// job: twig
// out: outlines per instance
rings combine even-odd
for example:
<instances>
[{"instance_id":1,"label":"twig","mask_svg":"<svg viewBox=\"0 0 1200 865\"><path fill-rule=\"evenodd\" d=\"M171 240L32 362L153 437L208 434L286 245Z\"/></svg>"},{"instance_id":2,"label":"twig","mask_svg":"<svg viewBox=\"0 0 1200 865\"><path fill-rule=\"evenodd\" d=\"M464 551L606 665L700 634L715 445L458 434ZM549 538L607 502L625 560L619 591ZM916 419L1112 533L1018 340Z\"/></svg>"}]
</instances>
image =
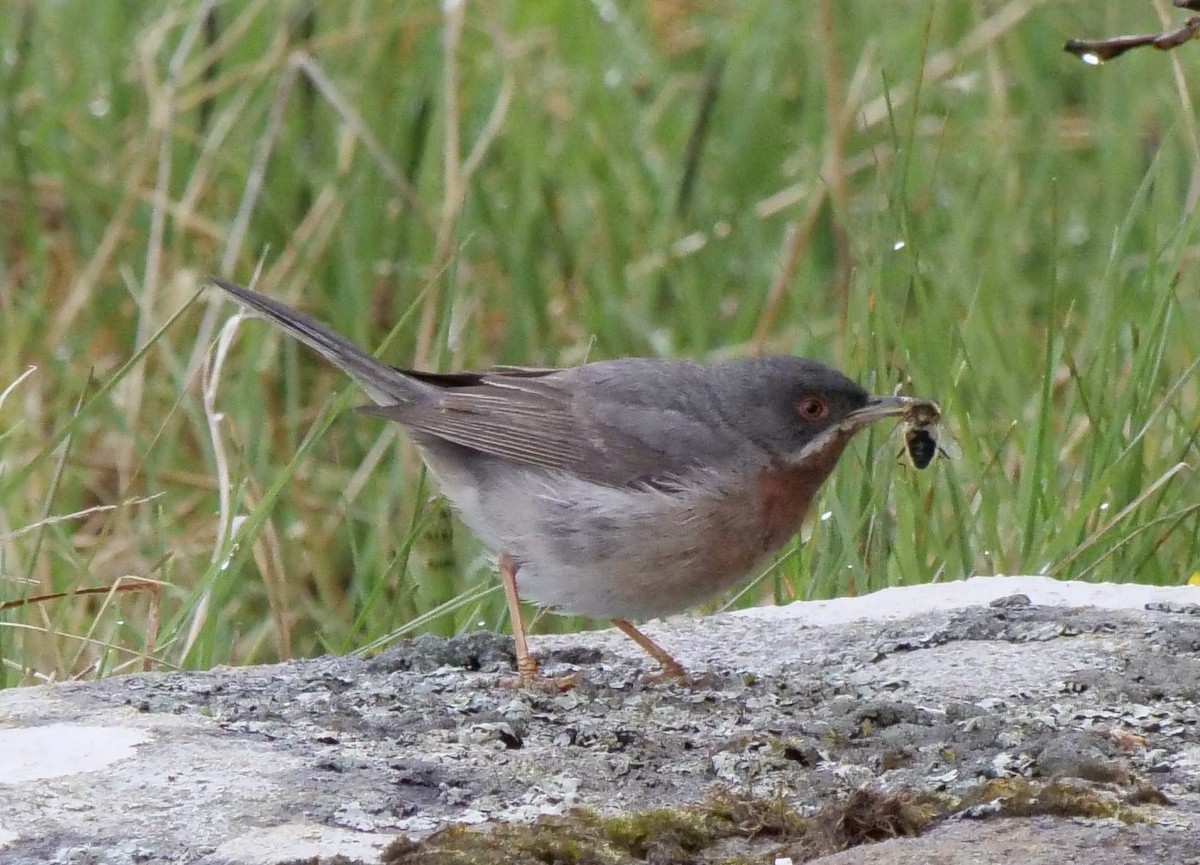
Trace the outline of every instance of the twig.
<instances>
[{"instance_id":1,"label":"twig","mask_svg":"<svg viewBox=\"0 0 1200 865\"><path fill-rule=\"evenodd\" d=\"M1064 46L1065 51L1077 56L1086 63L1096 65L1113 59L1135 48L1150 47L1164 51L1171 50L1200 37L1200 15L1188 18L1181 27L1155 34L1129 35L1095 40L1073 39L1067 41ZM1186 2L1200 4L1200 0L1186 0ZM1176 5L1183 5L1177 0Z\"/></svg>"}]
</instances>

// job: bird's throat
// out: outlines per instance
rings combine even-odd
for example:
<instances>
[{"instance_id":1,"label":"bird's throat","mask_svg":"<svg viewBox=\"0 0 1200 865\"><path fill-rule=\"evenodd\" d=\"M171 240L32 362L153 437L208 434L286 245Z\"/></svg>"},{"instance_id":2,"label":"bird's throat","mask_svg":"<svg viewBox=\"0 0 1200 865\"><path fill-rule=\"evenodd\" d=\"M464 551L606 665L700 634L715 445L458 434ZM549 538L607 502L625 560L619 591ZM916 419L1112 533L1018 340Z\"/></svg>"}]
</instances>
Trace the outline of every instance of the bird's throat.
<instances>
[{"instance_id":1,"label":"bird's throat","mask_svg":"<svg viewBox=\"0 0 1200 865\"><path fill-rule=\"evenodd\" d=\"M769 553L779 548L798 532L809 507L821 486L831 473L845 444L812 453L800 465L775 463L760 472L757 480L759 492L759 514L763 528L763 554Z\"/></svg>"}]
</instances>

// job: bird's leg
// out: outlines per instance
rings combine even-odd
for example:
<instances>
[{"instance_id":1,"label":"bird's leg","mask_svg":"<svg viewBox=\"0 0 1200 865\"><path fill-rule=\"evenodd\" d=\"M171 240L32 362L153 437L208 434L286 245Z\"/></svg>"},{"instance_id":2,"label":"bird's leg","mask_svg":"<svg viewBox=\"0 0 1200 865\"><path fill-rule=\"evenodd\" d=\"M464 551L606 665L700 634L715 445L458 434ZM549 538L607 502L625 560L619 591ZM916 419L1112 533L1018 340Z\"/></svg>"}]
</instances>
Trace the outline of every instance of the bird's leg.
<instances>
[{"instance_id":1,"label":"bird's leg","mask_svg":"<svg viewBox=\"0 0 1200 865\"><path fill-rule=\"evenodd\" d=\"M683 666L678 662L664 649L640 631L628 621L623 619L612 619L612 624L619 630L635 642L653 658L660 663L662 670L653 677L658 678L675 678L685 682L690 682L691 678Z\"/></svg>"},{"instance_id":2,"label":"bird's leg","mask_svg":"<svg viewBox=\"0 0 1200 865\"><path fill-rule=\"evenodd\" d=\"M498 564L514 637L518 677L539 677L537 661L529 654L518 592L515 578L518 567L511 557L506 554L500 556Z\"/></svg>"},{"instance_id":3,"label":"bird's leg","mask_svg":"<svg viewBox=\"0 0 1200 865\"><path fill-rule=\"evenodd\" d=\"M503 681L503 685L515 688L526 688L553 692L566 690L578 683L578 675L569 676L556 679L542 676L539 671L538 664L529 651L516 582L516 575L519 565L506 553L499 557L498 564L508 608L515 645L517 676Z\"/></svg>"}]
</instances>

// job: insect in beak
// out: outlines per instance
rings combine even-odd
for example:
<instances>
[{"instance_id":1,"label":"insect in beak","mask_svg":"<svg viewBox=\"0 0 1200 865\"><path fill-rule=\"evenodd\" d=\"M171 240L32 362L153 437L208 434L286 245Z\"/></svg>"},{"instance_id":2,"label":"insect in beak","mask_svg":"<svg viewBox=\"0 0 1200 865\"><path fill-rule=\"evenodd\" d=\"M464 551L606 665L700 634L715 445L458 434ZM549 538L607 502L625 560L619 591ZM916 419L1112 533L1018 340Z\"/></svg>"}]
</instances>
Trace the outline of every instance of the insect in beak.
<instances>
[{"instance_id":1,"label":"insect in beak","mask_svg":"<svg viewBox=\"0 0 1200 865\"><path fill-rule=\"evenodd\" d=\"M936 456L950 457L939 443L939 435L940 407L931 402L922 402L911 406L904 416L905 425L904 434L905 445L901 455L906 452L911 463L918 471L927 468Z\"/></svg>"}]
</instances>

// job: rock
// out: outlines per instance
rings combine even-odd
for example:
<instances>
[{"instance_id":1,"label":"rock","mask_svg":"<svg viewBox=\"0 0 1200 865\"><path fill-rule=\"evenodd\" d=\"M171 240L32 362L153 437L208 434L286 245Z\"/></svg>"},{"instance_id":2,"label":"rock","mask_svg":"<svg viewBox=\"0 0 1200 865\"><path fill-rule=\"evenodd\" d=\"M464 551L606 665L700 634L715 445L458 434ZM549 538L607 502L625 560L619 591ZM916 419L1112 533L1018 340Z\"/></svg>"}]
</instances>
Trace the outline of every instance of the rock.
<instances>
[{"instance_id":1,"label":"rock","mask_svg":"<svg viewBox=\"0 0 1200 865\"><path fill-rule=\"evenodd\" d=\"M518 693L498 687L511 670L510 639L487 634L413 640L370 659L327 658L255 668L140 675L0 692L0 863L271 863L291 861L404 862L474 861L548 862L557 843L604 862L704 861L739 855L758 861L903 863L1000 861L1112 863L1194 861L1200 856L1200 621L1196 591L1058 583L1040 578L990 578L879 593L875 596L672 621L647 630L692 669L712 673L704 687L644 684L651 661L616 632L533 638L533 647L553 676L581 670L585 681L567 694Z\"/></svg>"}]
</instances>

